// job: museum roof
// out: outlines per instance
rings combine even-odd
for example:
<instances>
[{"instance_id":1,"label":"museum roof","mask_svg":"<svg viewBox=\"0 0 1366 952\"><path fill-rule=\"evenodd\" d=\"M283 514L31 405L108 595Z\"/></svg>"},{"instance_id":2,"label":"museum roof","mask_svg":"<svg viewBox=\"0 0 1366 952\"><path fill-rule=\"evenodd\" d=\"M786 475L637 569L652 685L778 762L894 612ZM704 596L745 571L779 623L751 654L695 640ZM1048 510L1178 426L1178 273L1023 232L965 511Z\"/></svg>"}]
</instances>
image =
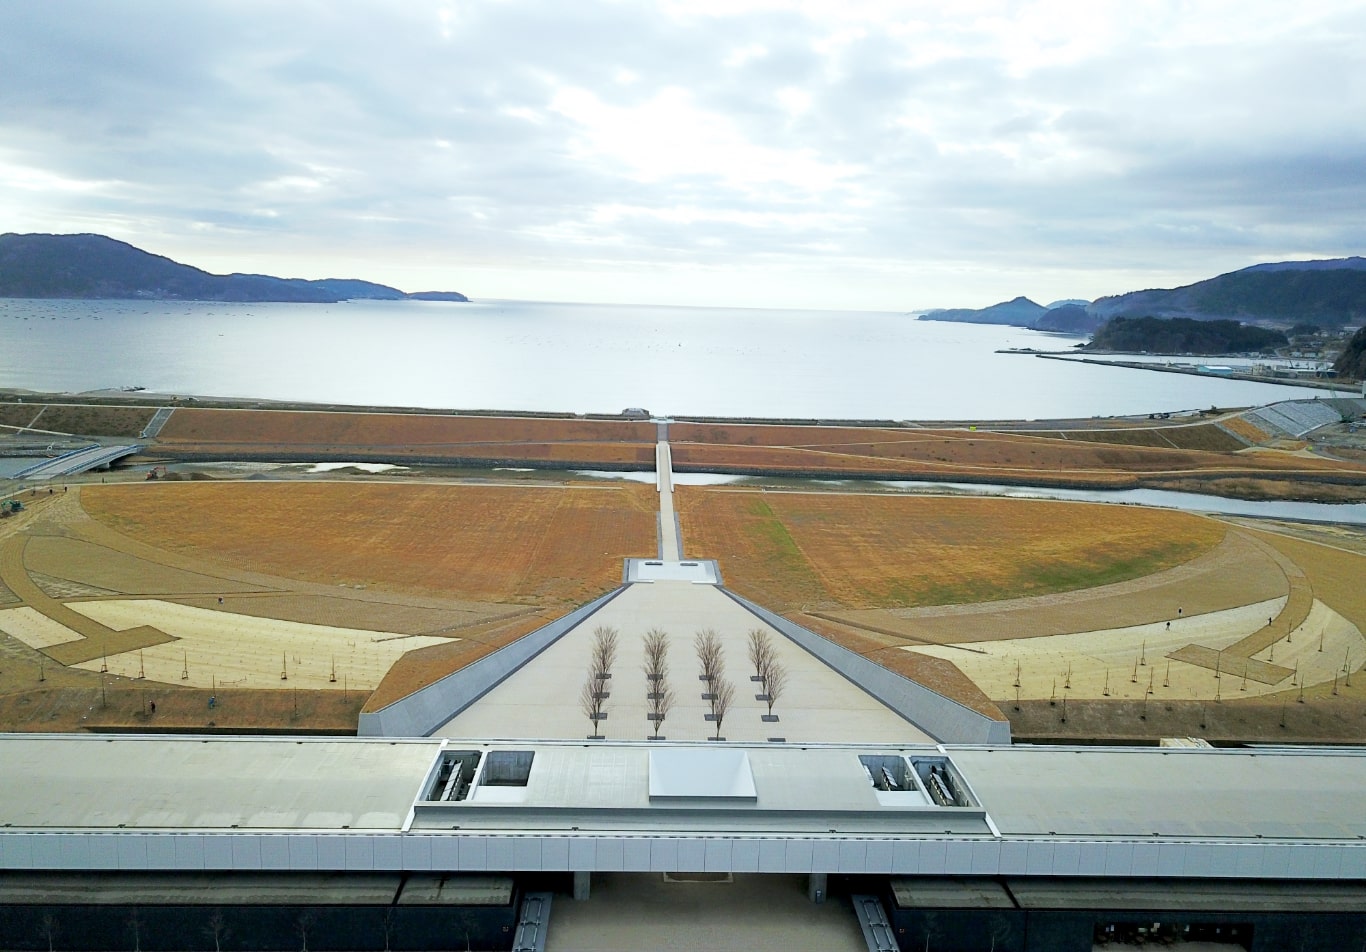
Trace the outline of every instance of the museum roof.
<instances>
[{"instance_id":1,"label":"museum roof","mask_svg":"<svg viewBox=\"0 0 1366 952\"><path fill-rule=\"evenodd\" d=\"M1334 749L1209 750L1157 748L675 744L286 738L47 735L0 734L0 832L76 830L403 832L479 831L514 834L533 830L772 834L1059 838L1148 838L1333 841L1366 839L1360 792L1366 788L1366 753ZM933 802L930 774L937 766L961 800L950 807Z\"/></svg>"}]
</instances>

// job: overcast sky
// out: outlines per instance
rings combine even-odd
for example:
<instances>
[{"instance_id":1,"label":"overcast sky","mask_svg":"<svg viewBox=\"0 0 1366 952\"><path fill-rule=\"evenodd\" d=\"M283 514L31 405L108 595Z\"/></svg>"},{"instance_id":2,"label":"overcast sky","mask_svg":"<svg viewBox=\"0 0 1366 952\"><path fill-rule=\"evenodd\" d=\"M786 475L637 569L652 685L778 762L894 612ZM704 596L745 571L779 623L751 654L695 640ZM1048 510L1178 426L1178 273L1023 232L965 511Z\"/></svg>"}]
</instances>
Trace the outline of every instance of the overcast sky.
<instances>
[{"instance_id":1,"label":"overcast sky","mask_svg":"<svg viewBox=\"0 0 1366 952\"><path fill-rule=\"evenodd\" d=\"M485 298L910 310L936 306L982 306L1023 293L1040 302L1182 284L1261 261L1351 255L1366 251L1366 5L1359 0L1148 0L1027 3L786 0L364 2L3 0L0 12L0 231L99 232L216 272L255 271L302 277L367 277L409 290L450 289Z\"/></svg>"}]
</instances>

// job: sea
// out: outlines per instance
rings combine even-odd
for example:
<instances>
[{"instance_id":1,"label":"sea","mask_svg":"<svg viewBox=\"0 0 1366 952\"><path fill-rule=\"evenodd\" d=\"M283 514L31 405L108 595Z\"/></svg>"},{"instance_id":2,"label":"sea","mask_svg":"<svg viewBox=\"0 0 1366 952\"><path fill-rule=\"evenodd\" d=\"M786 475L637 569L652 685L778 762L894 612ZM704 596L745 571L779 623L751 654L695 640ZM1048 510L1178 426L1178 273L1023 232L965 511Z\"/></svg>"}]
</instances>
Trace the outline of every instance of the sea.
<instances>
[{"instance_id":1,"label":"sea","mask_svg":"<svg viewBox=\"0 0 1366 952\"><path fill-rule=\"evenodd\" d=\"M996 351L1012 348L1068 351L1085 339L1010 327L923 321L899 312L716 308L491 300L467 303L357 301L334 304L236 304L211 302L0 299L0 387L68 393L139 387L158 394L375 406L601 413L639 407L657 415L870 420L985 420L1105 417L1249 405L1325 394L1320 390L1075 363Z\"/></svg>"}]
</instances>

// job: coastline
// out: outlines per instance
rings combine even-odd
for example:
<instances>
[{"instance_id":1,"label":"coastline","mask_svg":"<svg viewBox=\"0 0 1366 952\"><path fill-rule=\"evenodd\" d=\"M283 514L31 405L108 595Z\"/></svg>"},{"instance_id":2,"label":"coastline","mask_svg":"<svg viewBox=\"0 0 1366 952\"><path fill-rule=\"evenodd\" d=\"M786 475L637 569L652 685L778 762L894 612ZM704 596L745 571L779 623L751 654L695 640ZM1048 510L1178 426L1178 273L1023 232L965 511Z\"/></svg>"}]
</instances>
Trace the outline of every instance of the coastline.
<instances>
[{"instance_id":1,"label":"coastline","mask_svg":"<svg viewBox=\"0 0 1366 952\"><path fill-rule=\"evenodd\" d=\"M1344 382L1334 378L1290 378L1243 373L1236 370L1229 372L1208 372L1192 366L1177 366L1134 361L1117 361L1058 354L1039 353L1034 355L1046 359L1105 366L1183 374L1195 376L1238 380L1257 383L1270 383L1282 385L1332 391L1337 396L1348 397L1359 396L1360 392L1344 386Z\"/></svg>"}]
</instances>

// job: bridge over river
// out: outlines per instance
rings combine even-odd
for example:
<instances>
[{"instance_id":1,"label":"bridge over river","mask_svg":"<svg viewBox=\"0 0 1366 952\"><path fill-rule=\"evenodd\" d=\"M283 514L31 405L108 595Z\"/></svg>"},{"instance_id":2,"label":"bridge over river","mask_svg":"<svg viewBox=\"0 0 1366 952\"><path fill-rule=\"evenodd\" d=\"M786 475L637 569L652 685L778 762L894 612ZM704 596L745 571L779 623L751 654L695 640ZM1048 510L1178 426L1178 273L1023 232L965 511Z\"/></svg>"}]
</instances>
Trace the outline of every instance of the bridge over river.
<instances>
[{"instance_id":1,"label":"bridge over river","mask_svg":"<svg viewBox=\"0 0 1366 952\"><path fill-rule=\"evenodd\" d=\"M106 468L119 459L135 454L143 448L142 444L98 444L75 450L53 458L40 460L29 466L14 473L10 479L45 480L71 476L94 469Z\"/></svg>"}]
</instances>

